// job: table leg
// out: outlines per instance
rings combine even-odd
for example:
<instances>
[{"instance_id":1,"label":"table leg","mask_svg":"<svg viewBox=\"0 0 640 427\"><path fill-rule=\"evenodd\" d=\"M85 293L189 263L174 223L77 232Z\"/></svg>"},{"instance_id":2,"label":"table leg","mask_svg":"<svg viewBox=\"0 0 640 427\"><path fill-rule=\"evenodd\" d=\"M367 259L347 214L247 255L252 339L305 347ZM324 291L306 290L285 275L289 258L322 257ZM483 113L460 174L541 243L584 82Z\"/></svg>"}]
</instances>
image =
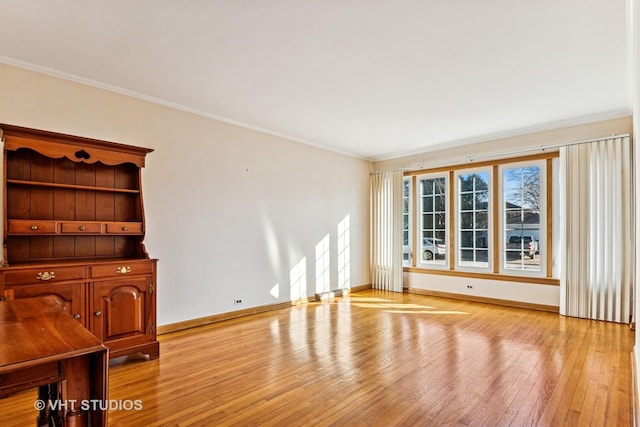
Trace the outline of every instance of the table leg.
<instances>
[{"instance_id":1,"label":"table leg","mask_svg":"<svg viewBox=\"0 0 640 427\"><path fill-rule=\"evenodd\" d=\"M82 427L87 426L87 412L82 410L82 402L90 399L90 379L89 361L87 356L83 356L62 360L62 367L66 377L64 390L62 398L68 402L75 402L75 405L66 412L64 425L68 427Z\"/></svg>"}]
</instances>

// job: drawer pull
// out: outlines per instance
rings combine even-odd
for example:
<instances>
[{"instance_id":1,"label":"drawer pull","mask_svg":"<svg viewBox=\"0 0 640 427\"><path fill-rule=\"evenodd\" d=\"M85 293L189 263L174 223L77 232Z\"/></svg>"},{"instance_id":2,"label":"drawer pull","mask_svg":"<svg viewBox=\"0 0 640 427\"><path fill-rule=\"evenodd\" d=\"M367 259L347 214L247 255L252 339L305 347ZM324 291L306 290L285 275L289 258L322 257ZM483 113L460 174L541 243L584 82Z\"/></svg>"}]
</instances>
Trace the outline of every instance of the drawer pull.
<instances>
[{"instance_id":1,"label":"drawer pull","mask_svg":"<svg viewBox=\"0 0 640 427\"><path fill-rule=\"evenodd\" d=\"M55 278L55 273L53 272L38 272L36 278L38 280L47 281Z\"/></svg>"},{"instance_id":2,"label":"drawer pull","mask_svg":"<svg viewBox=\"0 0 640 427\"><path fill-rule=\"evenodd\" d=\"M78 320L81 317L80 314L77 313L73 315L74 319Z\"/></svg>"},{"instance_id":3,"label":"drawer pull","mask_svg":"<svg viewBox=\"0 0 640 427\"><path fill-rule=\"evenodd\" d=\"M97 311L93 314L98 317L102 315L101 311Z\"/></svg>"},{"instance_id":4,"label":"drawer pull","mask_svg":"<svg viewBox=\"0 0 640 427\"><path fill-rule=\"evenodd\" d=\"M122 226L121 229L123 231L128 231L128 227L126 226Z\"/></svg>"},{"instance_id":5,"label":"drawer pull","mask_svg":"<svg viewBox=\"0 0 640 427\"><path fill-rule=\"evenodd\" d=\"M131 271L131 267L129 266L121 266L116 269L116 273L120 274L124 274L132 272Z\"/></svg>"},{"instance_id":6,"label":"drawer pull","mask_svg":"<svg viewBox=\"0 0 640 427\"><path fill-rule=\"evenodd\" d=\"M80 227L79 225L79 230L81 231L85 231L86 229L86 227L82 225Z\"/></svg>"},{"instance_id":7,"label":"drawer pull","mask_svg":"<svg viewBox=\"0 0 640 427\"><path fill-rule=\"evenodd\" d=\"M38 226L36 225L32 225L31 224L30 229L36 231L34 230L38 230Z\"/></svg>"}]
</instances>

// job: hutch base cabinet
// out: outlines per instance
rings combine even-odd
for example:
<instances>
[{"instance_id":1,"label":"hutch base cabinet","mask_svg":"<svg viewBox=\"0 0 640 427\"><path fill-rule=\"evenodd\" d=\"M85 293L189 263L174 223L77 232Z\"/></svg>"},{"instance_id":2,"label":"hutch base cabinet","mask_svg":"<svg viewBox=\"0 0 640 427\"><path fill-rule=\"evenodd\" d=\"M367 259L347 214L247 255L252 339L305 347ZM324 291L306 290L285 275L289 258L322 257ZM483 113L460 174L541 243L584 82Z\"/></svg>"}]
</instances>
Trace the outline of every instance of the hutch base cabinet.
<instances>
[{"instance_id":1,"label":"hutch base cabinet","mask_svg":"<svg viewBox=\"0 0 640 427\"><path fill-rule=\"evenodd\" d=\"M141 352L153 359L159 357L159 344L156 338L156 260L149 257L144 246L145 227L141 180L141 170L150 149L7 125L0 125L2 131L4 184L2 188L4 201L3 248L0 263L0 301L52 295L61 306L108 347L110 358Z\"/></svg>"}]
</instances>

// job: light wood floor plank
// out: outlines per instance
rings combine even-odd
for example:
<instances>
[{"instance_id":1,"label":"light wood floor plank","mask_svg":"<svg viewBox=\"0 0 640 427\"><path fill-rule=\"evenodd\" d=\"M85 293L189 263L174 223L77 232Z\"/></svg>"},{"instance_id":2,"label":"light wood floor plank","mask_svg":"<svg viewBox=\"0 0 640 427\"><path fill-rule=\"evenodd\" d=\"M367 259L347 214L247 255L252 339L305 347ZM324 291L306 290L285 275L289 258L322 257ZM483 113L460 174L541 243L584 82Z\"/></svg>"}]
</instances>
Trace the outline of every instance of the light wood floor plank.
<instances>
[{"instance_id":1,"label":"light wood floor plank","mask_svg":"<svg viewBox=\"0 0 640 427\"><path fill-rule=\"evenodd\" d=\"M112 361L110 368L110 400L141 400L143 410L110 410L109 419L111 426L281 426L444 425L493 426L632 425L631 386L631 358L635 335L624 325L562 317L557 314L412 294L400 294L369 290L330 300L301 305L160 336L161 358L152 362L133 357ZM24 392L0 401L0 426L34 425L34 392Z\"/></svg>"}]
</instances>

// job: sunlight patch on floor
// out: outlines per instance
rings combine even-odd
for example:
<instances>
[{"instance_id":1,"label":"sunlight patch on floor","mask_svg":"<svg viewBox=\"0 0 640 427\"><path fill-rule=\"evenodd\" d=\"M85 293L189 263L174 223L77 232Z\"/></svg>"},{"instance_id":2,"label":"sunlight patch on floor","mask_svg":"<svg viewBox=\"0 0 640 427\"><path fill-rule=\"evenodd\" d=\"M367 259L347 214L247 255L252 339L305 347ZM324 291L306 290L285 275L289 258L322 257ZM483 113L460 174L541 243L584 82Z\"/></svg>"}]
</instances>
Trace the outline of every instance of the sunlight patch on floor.
<instances>
[{"instance_id":1,"label":"sunlight patch on floor","mask_svg":"<svg viewBox=\"0 0 640 427\"><path fill-rule=\"evenodd\" d=\"M468 312L452 310L437 310L437 307L412 303L407 303L397 302L389 299L370 297L345 297L343 301L355 307L383 310L390 313L433 314L449 314L464 315L469 314Z\"/></svg>"}]
</instances>

